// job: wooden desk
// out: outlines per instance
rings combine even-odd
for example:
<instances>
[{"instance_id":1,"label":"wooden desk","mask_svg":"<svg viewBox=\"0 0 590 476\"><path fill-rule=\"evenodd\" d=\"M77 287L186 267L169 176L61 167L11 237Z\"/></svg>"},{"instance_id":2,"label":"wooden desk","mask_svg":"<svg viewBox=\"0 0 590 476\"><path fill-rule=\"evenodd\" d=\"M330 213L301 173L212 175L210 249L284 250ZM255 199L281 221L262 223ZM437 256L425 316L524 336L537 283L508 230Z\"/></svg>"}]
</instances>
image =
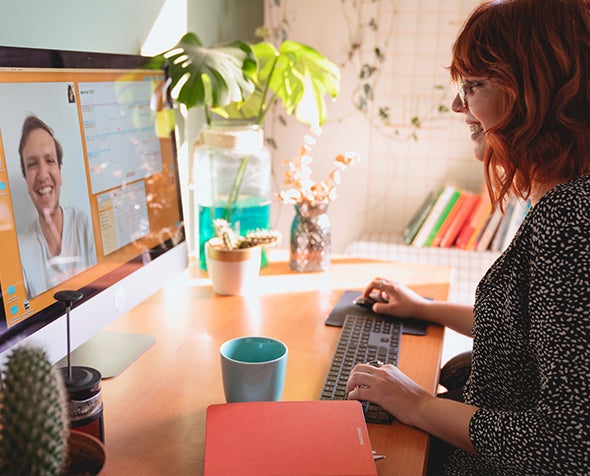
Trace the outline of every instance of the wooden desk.
<instances>
[{"instance_id":1,"label":"wooden desk","mask_svg":"<svg viewBox=\"0 0 590 476\"><path fill-rule=\"evenodd\" d=\"M218 348L225 340L242 335L263 335L278 338L287 344L289 351L284 400L318 400L339 336L339 329L324 326L324 321L344 289L363 289L374 276L391 277L412 286L417 292L439 299L447 298L450 274L447 268L430 267L354 259L334 259L330 272L300 274L291 271L286 262L273 263L263 269L258 294L246 297L222 297L214 294L205 273L192 268L184 272L147 300L109 326L109 330L149 334L156 338L156 343L118 377L103 381L104 417L108 459L106 472L111 475L197 475L203 473L205 414L207 405L224 402ZM390 426L369 425L372 447L387 458L377 462L379 473L385 475L423 475L428 438L423 432L396 423ZM425 337L403 335L398 366L420 384L434 392L437 384L443 333L442 327L430 326Z\"/></svg>"}]
</instances>

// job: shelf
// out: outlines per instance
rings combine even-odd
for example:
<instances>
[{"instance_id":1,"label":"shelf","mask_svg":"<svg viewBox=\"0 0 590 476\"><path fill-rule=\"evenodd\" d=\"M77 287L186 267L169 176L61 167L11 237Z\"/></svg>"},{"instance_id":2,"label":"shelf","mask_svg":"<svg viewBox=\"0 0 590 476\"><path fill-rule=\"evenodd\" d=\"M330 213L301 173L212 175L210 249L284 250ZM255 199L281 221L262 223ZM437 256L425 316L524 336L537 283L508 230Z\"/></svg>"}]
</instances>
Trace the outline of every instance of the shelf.
<instances>
[{"instance_id":1,"label":"shelf","mask_svg":"<svg viewBox=\"0 0 590 476\"><path fill-rule=\"evenodd\" d=\"M368 258L422 264L429 264L449 267L453 269L453 274L449 300L467 304L473 304L476 286L487 270L499 256L501 252L487 251L467 251L454 248L434 248L409 246L402 243L399 234L377 233L363 235L349 245L346 250L346 254Z\"/></svg>"}]
</instances>

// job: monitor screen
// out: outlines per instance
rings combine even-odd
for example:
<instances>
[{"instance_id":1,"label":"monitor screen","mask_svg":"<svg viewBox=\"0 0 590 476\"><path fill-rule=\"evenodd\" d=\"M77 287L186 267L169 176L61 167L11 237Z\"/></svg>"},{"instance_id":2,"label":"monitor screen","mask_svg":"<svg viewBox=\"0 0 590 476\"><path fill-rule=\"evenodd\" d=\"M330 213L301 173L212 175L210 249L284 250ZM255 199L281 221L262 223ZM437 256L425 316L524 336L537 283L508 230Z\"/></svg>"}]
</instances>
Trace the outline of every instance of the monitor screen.
<instances>
[{"instance_id":1,"label":"monitor screen","mask_svg":"<svg viewBox=\"0 0 590 476\"><path fill-rule=\"evenodd\" d=\"M142 56L4 47L0 47L0 342L0 353L25 339L39 339L55 362L66 354L63 302L56 302L55 293L62 290L80 290L82 298L72 304L71 321L73 347L81 344L121 314L156 290L169 278L186 266L186 250L167 71L143 68Z\"/></svg>"}]
</instances>

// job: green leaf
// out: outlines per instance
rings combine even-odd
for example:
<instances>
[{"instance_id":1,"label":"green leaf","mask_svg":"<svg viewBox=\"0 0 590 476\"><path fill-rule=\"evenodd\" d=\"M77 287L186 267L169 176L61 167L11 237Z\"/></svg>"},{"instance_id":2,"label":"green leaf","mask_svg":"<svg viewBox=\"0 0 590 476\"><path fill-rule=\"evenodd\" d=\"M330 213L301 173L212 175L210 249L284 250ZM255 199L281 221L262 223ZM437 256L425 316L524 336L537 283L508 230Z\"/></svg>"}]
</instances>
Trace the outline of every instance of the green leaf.
<instances>
[{"instance_id":1,"label":"green leaf","mask_svg":"<svg viewBox=\"0 0 590 476\"><path fill-rule=\"evenodd\" d=\"M257 60L258 68L256 73L252 78L256 84L255 92L245 101L214 110L220 115L231 118L250 118L260 125L275 100L280 99L288 116L297 110L297 118L303 122L312 123L316 115L321 126L327 119L325 96L329 95L334 98L340 93L340 71L337 66L312 47L292 41L284 41L278 50L269 42L260 42L251 46ZM313 111L303 110L301 100L307 95L311 96L314 107Z\"/></svg>"},{"instance_id":2,"label":"green leaf","mask_svg":"<svg viewBox=\"0 0 590 476\"><path fill-rule=\"evenodd\" d=\"M307 93L306 88L311 87L311 93L315 101L320 126L327 120L326 104L324 98L327 94L334 98L340 93L340 71L338 67L312 47L292 41L285 41L281 45L279 50L280 54L270 86L282 101L287 113L290 114L295 106L300 106L301 98ZM298 118L305 121L304 111L298 110Z\"/></svg>"},{"instance_id":3,"label":"green leaf","mask_svg":"<svg viewBox=\"0 0 590 476\"><path fill-rule=\"evenodd\" d=\"M189 108L205 106L211 108L227 105L232 102L242 101L251 95L254 90L254 84L251 77L256 72L256 62L251 47L242 41L238 41L209 48L204 48L199 38L193 33L186 33L174 47L153 59L152 65L157 66L167 60L169 65L173 91L177 102L184 104Z\"/></svg>"}]
</instances>

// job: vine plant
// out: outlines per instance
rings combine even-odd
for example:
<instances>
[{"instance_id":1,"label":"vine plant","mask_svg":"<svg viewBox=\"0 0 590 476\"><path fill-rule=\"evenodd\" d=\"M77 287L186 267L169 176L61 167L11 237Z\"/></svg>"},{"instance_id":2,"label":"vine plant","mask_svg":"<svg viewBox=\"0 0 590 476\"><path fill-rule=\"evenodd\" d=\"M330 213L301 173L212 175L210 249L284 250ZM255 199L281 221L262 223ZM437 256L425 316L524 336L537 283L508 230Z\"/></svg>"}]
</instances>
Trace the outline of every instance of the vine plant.
<instances>
[{"instance_id":1,"label":"vine plant","mask_svg":"<svg viewBox=\"0 0 590 476\"><path fill-rule=\"evenodd\" d=\"M354 109L362 114L369 123L386 136L393 138L418 140L418 130L425 124L438 119L450 111L447 105L448 87L434 83L435 97L434 103L425 110L411 113L407 119L396 122L392 116L392 105L382 101L377 94L379 83L382 79L385 64L394 39L398 12L396 0L341 0L340 4L347 31L347 46L346 55L339 67L343 70L348 67L355 71L355 85L351 92L350 101ZM271 20L274 8L276 25L270 27L266 33L278 41L283 41L288 37L290 28L289 20L285 12L287 0L270 0Z\"/></svg>"}]
</instances>

